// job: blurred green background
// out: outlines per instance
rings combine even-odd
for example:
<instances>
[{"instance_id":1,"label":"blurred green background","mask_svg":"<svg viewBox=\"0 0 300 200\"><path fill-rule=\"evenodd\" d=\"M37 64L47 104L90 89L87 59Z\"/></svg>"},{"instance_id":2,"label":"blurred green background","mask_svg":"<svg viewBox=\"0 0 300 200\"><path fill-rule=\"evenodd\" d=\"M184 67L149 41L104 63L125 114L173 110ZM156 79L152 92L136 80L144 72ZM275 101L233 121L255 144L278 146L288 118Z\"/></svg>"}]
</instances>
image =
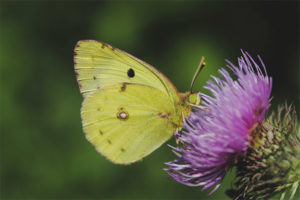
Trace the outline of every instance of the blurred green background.
<instances>
[{"instance_id":1,"label":"blurred green background","mask_svg":"<svg viewBox=\"0 0 300 200\"><path fill-rule=\"evenodd\" d=\"M86 140L81 126L80 111L82 99L80 95L73 68L73 48L78 40L93 39L102 41L124 50L151 64L168 76L181 92L188 90L193 75L202 55L206 57L207 66L200 75L195 88L200 89L209 78L210 74L217 75L217 70L225 65L225 57L235 63L237 57L241 55L240 49L247 50L254 58L258 53L262 57L269 73L273 78L272 109L285 102L293 103L299 111L299 2L289 2L187 1L161 1L112 1L106 2L84 1L0 1L0 47L1 137L1 199L101 199L226 199L224 192L230 187L234 172L228 174L222 186L212 196L207 196L209 191L201 192L201 188L188 187L171 180L163 170L164 163L175 158L166 144L141 162L128 166L113 165L97 153L91 144ZM172 138L169 144L175 144Z\"/></svg>"}]
</instances>

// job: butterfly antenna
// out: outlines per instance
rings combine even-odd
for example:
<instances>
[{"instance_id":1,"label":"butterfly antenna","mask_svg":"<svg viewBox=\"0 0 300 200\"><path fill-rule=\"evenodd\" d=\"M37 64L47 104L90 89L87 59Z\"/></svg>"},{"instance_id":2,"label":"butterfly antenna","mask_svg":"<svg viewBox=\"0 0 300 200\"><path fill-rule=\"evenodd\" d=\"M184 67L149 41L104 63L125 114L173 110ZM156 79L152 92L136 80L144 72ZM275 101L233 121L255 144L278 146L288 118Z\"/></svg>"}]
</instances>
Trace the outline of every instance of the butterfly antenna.
<instances>
[{"instance_id":1,"label":"butterfly antenna","mask_svg":"<svg viewBox=\"0 0 300 200\"><path fill-rule=\"evenodd\" d=\"M196 71L194 75L191 83L190 90L192 93L193 84L194 86L195 81L199 74L205 66L206 64L204 60L206 59L202 56L200 62Z\"/></svg>"}]
</instances>

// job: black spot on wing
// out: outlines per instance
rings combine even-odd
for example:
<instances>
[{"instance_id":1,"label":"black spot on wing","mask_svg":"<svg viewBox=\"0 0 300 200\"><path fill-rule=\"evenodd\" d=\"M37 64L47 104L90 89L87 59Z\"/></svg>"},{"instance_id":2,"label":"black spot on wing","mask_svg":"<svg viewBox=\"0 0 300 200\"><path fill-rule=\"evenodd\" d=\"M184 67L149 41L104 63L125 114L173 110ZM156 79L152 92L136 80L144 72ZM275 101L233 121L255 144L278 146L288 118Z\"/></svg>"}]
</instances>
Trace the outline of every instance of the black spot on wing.
<instances>
[{"instance_id":1,"label":"black spot on wing","mask_svg":"<svg viewBox=\"0 0 300 200\"><path fill-rule=\"evenodd\" d=\"M102 135L103 135L103 133L100 129L99 131L99 134Z\"/></svg>"},{"instance_id":2,"label":"black spot on wing","mask_svg":"<svg viewBox=\"0 0 300 200\"><path fill-rule=\"evenodd\" d=\"M129 70L128 68L127 74L129 78L133 78L135 76L135 72L131 67Z\"/></svg>"}]
</instances>

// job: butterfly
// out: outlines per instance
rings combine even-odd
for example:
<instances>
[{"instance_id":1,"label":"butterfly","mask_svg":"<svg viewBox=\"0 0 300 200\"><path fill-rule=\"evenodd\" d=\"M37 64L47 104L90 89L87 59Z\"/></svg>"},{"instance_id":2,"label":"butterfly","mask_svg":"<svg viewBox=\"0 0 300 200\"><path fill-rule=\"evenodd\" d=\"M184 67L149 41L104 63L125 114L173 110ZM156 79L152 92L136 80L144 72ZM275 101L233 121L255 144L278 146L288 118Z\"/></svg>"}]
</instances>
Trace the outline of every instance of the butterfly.
<instances>
[{"instance_id":1,"label":"butterfly","mask_svg":"<svg viewBox=\"0 0 300 200\"><path fill-rule=\"evenodd\" d=\"M84 99L81 109L81 113L83 129L89 142L95 146L96 150L112 162L118 164L129 164L140 160L155 150L172 137L176 131L180 131L185 118L189 115L193 106L197 107L200 101L200 97L199 92L193 92L179 93L170 80L155 68L141 60L119 49L105 43L93 40L81 40L76 45L74 51L74 66L80 91ZM192 88L195 80L199 73L205 65L203 56L192 81L191 88Z\"/></svg>"}]
</instances>

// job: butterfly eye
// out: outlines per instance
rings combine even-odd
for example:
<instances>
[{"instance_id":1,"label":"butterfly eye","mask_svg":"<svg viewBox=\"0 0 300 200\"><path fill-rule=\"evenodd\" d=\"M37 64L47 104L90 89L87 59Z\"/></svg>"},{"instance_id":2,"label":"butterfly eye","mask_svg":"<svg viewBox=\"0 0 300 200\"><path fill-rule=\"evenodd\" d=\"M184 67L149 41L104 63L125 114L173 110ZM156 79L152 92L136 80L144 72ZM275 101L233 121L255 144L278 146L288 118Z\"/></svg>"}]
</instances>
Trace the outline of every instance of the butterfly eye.
<instances>
[{"instance_id":1,"label":"butterfly eye","mask_svg":"<svg viewBox=\"0 0 300 200\"><path fill-rule=\"evenodd\" d=\"M135 75L135 73L133 69L131 67L127 72L127 74L129 78L133 78Z\"/></svg>"}]
</instances>

